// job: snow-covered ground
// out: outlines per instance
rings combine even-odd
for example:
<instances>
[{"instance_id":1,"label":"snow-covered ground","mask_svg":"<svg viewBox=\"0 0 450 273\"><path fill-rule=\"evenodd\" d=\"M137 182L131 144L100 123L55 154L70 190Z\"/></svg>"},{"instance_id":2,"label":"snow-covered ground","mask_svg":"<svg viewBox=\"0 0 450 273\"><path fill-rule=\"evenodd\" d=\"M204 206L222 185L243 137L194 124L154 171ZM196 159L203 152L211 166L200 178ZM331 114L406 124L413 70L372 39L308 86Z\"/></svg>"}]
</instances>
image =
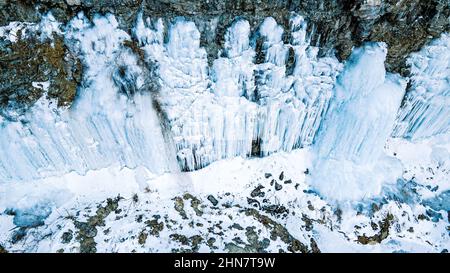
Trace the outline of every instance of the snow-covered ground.
<instances>
[{"instance_id":1,"label":"snow-covered ground","mask_svg":"<svg viewBox=\"0 0 450 273\"><path fill-rule=\"evenodd\" d=\"M440 164L439 158L432 156L428 147L450 151L447 143L445 148L424 143L413 144L405 140L390 139L386 152L396 154L406 168L404 179L391 187L385 197L336 204L320 198L305 180L311 173L311 152L307 149L277 153L264 158L245 159L240 157L218 161L203 169L197 171L153 176L143 167L133 169L112 167L96 171L90 171L84 176L72 173L59 178L36 181L35 194L57 192L61 199L59 203L55 203L50 215L42 226L22 228L16 226L21 217L3 213L0 217L0 244L9 251L68 252L169 252L173 251L228 252L284 251L289 252L313 251L334 252L440 252L450 248L449 204L439 207L428 201L449 190L448 181L450 166ZM27 204L32 196L18 194L13 202ZM411 152L411 145L420 150L420 154ZM20 186L16 185L19 194Z\"/></svg>"}]
</instances>

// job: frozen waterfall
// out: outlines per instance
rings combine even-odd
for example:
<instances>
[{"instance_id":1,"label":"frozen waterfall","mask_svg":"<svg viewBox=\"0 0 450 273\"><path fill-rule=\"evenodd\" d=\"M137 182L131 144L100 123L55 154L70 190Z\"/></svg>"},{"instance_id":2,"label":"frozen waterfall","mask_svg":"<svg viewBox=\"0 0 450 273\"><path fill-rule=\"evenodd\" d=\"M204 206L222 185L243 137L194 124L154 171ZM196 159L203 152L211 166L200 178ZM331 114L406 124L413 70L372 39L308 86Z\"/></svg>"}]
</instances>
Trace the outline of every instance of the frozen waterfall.
<instances>
[{"instance_id":1,"label":"frozen waterfall","mask_svg":"<svg viewBox=\"0 0 450 273\"><path fill-rule=\"evenodd\" d=\"M144 71L138 66L136 57L122 44L125 40L130 39L129 35L117 28L117 22L113 16L95 17L92 23L87 21L82 15L71 21L66 30L66 39L83 60L85 68L83 83L79 90L78 97L71 109L57 109L56 104L49 101L43 96L25 116L14 122L4 120L0 129L0 181L30 180L48 176L55 176L74 171L82 174L89 170L99 169L116 164L133 168L141 165L156 173L174 170L177 166L174 162L175 154L171 157L162 133L158 117L153 107L151 93L137 92L131 101L125 95L120 93L120 84L114 82L115 73L122 73L131 80L126 81L129 86L121 87L127 90L146 88Z\"/></svg>"},{"instance_id":2,"label":"frozen waterfall","mask_svg":"<svg viewBox=\"0 0 450 273\"><path fill-rule=\"evenodd\" d=\"M395 159L383 155L383 147L391 132L395 121L397 111L403 98L406 82L396 75L386 74L384 66L387 51L385 43L369 43L360 48L354 49L345 66L343 73L338 77L328 115L324 120L315 145L316 155L316 160L312 174L311 182L321 194L333 199L341 200L348 199L359 199L371 196L380 192L383 182L395 182L397 178L401 176L401 169Z\"/></svg>"},{"instance_id":3,"label":"frozen waterfall","mask_svg":"<svg viewBox=\"0 0 450 273\"><path fill-rule=\"evenodd\" d=\"M205 49L200 47L200 34L194 23L180 19L168 27L168 43L163 41L164 24L161 19L154 20L140 16L134 31L135 35L146 54L147 62L158 64L159 78L161 89L158 96L163 110L166 114L177 151L178 162L183 170L194 170L205 166L216 160L238 156L262 156L278 151L285 151L311 144L322 119L325 114L335 78L341 68L341 64L333 57L317 58L318 49L309 45L305 20L299 16L292 16L291 21L292 40L290 44L284 44L281 39L284 30L270 17L264 20L258 30L258 37L263 40L264 63L255 64L255 41L251 41L250 24L244 20L236 20L226 32L222 57L218 57L214 62L210 72L208 69ZM295 53L295 67L291 76L286 73L286 61L289 48Z\"/></svg>"},{"instance_id":4,"label":"frozen waterfall","mask_svg":"<svg viewBox=\"0 0 450 273\"><path fill-rule=\"evenodd\" d=\"M286 30L272 17L265 18L253 32L248 21L238 17L227 29L223 38L223 46L209 66L205 48L200 45L201 34L195 23L182 18L167 20L139 15L131 34L120 29L114 15L96 16L90 21L81 13L64 26L45 17L38 27L28 24L29 29L44 29L41 39L50 39L53 31L63 36L70 50L80 57L84 65L83 82L78 88L76 100L70 108L59 108L44 96L24 115L13 121L0 118L0 183L27 181L74 172L83 174L90 170L114 166L133 168L143 166L157 176L166 172L191 171L204 167L217 160L239 156L265 156L278 151L289 151L315 143L313 151L316 156L311 182L320 193L333 199L356 199L370 196L379 192L384 181L395 182L401 170L395 160L384 155L383 146L389 137L421 138L450 131L449 77L449 36L445 35L409 58L413 80L405 98L406 81L399 76L386 73L384 65L387 49L384 43L369 43L355 50L345 66L333 56L319 56L319 48L311 45L306 19L293 13ZM17 36L10 36L14 24L0 29L0 35L14 42ZM40 88L49 88L47 83L32 83ZM285 41L282 35L287 31L291 40Z\"/></svg>"}]
</instances>

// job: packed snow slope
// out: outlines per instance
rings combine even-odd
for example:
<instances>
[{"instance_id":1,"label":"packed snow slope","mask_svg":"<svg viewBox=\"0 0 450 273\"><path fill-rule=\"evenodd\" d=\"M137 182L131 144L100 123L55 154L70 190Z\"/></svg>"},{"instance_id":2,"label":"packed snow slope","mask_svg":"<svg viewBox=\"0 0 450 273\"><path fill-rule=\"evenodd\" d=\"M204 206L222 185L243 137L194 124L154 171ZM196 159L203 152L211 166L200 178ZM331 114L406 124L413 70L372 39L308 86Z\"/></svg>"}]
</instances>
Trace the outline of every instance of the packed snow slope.
<instances>
[{"instance_id":1,"label":"packed snow slope","mask_svg":"<svg viewBox=\"0 0 450 273\"><path fill-rule=\"evenodd\" d=\"M60 194L51 193L54 202L56 196L65 201L53 207L53 212L40 224L35 227L27 226L26 221L38 208L9 211L0 215L0 243L4 250L11 252L245 252L420 252L446 252L450 248L448 212L449 208L448 197L439 193L443 184L448 188L450 167L448 163L442 165L429 154L430 143L420 143L412 157L410 142L396 139L389 142L388 152L393 153L407 165L407 173L380 198L366 199L360 202L335 204L323 200L305 180L311 175L311 157L307 149L296 150L289 153L282 152L262 158L244 159L240 157L218 161L200 170L193 172L155 176L143 167L135 170L112 168L89 172L83 176L72 173L61 177L42 180L33 184L34 193L53 190ZM16 201L18 206L28 205L33 196L28 193L28 197ZM71 193L72 197L61 197L62 192ZM445 199L427 198L437 194Z\"/></svg>"}]
</instances>

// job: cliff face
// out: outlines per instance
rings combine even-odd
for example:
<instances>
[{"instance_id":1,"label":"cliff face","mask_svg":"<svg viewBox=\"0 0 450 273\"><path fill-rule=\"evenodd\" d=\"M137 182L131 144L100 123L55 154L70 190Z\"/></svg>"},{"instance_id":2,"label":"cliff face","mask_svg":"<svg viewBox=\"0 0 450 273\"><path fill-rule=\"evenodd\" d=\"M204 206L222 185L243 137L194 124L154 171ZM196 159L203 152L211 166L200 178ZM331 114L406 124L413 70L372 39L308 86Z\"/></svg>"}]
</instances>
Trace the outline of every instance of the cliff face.
<instances>
[{"instance_id":1,"label":"cliff face","mask_svg":"<svg viewBox=\"0 0 450 273\"><path fill-rule=\"evenodd\" d=\"M218 50L223 44L224 32L237 17L244 18L250 22L252 29L256 28L266 16L272 16L287 29L290 12L294 11L305 17L310 23L310 30L313 34L313 45L321 46L321 54L326 54L335 49L338 57L342 60L348 57L353 46L357 46L366 41L383 41L388 44L387 69L405 75L409 74L405 69L405 55L418 50L430 40L449 30L450 22L450 2L446 0L431 0L427 1L415 0L355 0L351 1L315 0L294 1L290 0L276 0L272 1L256 0L84 0L22 0L18 1L0 0L0 25L5 25L12 21L38 21L43 13L51 11L58 21L66 22L80 11L91 17L94 13L113 13L118 18L121 28L128 31L135 22L138 11L143 10L144 16L161 17L169 21L178 16L183 16L195 22L201 33L201 42L206 48L210 63L217 55ZM289 40L289 32L285 32L285 39Z\"/></svg>"},{"instance_id":2,"label":"cliff face","mask_svg":"<svg viewBox=\"0 0 450 273\"><path fill-rule=\"evenodd\" d=\"M334 55L341 61L346 60L350 54L353 47L358 47L367 41L384 42L389 46L385 64L388 72L399 73L403 76L411 76L405 61L410 52L417 51L444 32L450 32L450 0L431 0L427 1L415 0L355 0L351 1L311 0L298 1L284 0L101 0L0 0L0 26L7 26L12 22L40 22L45 14L51 13L54 17L54 25L60 23L64 25L82 11L91 21L95 14L113 14L117 19L119 28L132 36L132 30L136 24L138 14L142 13L144 18L161 18L164 23L163 36L166 43L168 39L168 26L172 25L181 16L194 23L200 34L200 46L206 50L208 70L213 70L213 62L220 57L226 57L224 51L227 31L239 18L249 22L251 47L255 50L254 63L259 64L264 63L265 56L264 41L257 30L267 17L272 17L283 28L282 43L289 45L292 40L293 29L290 20L293 13L303 16L307 21L308 43L319 50L318 57ZM13 43L7 39L0 38L0 115L4 117L14 119L37 101L45 92L49 98L57 99L58 106L71 106L80 85L83 73L79 56L70 51L62 33L58 30L53 32L56 40L41 38L40 30L29 36L25 30L26 24L22 24ZM284 63L286 67L286 75L291 75L295 65L295 54L291 46ZM133 49L139 50L136 41L129 41L129 46ZM255 75L255 86L259 86L258 78L262 75Z\"/></svg>"}]
</instances>

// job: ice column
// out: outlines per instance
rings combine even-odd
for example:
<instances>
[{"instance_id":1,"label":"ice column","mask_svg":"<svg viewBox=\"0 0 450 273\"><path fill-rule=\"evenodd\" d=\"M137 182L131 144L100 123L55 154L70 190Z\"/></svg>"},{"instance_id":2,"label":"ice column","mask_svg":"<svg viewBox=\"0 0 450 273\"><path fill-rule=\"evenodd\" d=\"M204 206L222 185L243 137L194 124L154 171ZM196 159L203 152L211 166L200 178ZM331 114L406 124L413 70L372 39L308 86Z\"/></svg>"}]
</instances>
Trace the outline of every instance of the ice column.
<instances>
[{"instance_id":1,"label":"ice column","mask_svg":"<svg viewBox=\"0 0 450 273\"><path fill-rule=\"evenodd\" d=\"M311 181L319 193L332 200L353 200L371 196L379 193L384 182L390 181L395 182L396 177L401 174L401 168L397 168L396 161L383 155L384 145L391 132L395 119L396 114L404 94L405 83L398 75L386 75L384 64L387 51L385 43L370 43L354 50L350 58L345 65L343 73L338 77L330 108L321 128L314 147L317 153L312 174Z\"/></svg>"}]
</instances>

